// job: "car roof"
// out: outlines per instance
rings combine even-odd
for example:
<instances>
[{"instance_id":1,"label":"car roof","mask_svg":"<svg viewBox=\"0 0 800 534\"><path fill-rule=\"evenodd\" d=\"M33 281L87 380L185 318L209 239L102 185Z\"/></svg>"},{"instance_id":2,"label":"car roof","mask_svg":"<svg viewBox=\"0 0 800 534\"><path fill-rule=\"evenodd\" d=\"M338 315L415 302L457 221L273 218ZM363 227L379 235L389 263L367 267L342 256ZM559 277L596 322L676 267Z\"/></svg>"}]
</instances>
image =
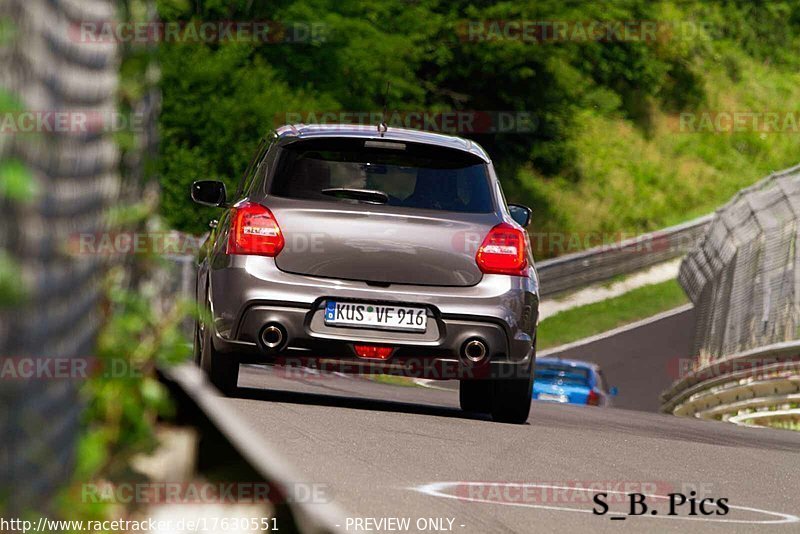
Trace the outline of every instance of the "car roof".
<instances>
[{"instance_id":1,"label":"car roof","mask_svg":"<svg viewBox=\"0 0 800 534\"><path fill-rule=\"evenodd\" d=\"M287 143L303 139L326 137L346 137L393 141L400 141L429 144L462 151L476 155L487 163L491 163L491 159L481 146L473 141L459 137L418 130L388 127L382 136L375 125L332 124L297 124L280 126L275 132L277 138Z\"/></svg>"},{"instance_id":2,"label":"car roof","mask_svg":"<svg viewBox=\"0 0 800 534\"><path fill-rule=\"evenodd\" d=\"M595 371L599 371L599 367L596 363L580 360L559 358L537 357L536 361L537 365L541 363L546 364L560 364L572 367L576 367L587 368Z\"/></svg>"}]
</instances>

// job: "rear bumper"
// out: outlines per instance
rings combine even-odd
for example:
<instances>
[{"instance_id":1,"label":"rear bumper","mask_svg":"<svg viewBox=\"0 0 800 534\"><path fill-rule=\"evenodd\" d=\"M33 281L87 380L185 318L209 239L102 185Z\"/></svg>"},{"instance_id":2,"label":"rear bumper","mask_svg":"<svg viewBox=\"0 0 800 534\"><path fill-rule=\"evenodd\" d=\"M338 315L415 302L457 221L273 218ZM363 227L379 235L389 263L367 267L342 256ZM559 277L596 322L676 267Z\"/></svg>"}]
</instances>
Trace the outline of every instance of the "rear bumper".
<instances>
[{"instance_id":1,"label":"rear bumper","mask_svg":"<svg viewBox=\"0 0 800 534\"><path fill-rule=\"evenodd\" d=\"M298 275L279 271L272 258L245 256L221 256L224 265L213 265L209 272L209 294L215 332L213 345L222 353L236 353L250 360L263 361L292 359L343 363L343 371L361 371L358 366L367 363L372 367L402 373L434 363L457 366L463 345L470 339L477 338L487 341L492 369L527 367L535 355L534 344L538 305L537 279L486 274L479 284L469 287L442 287L395 285L385 288L359 282ZM425 334L325 326L322 313L327 298L368 302L379 302L424 306L428 311L428 327ZM352 345L357 342L396 346L389 362L377 364L356 358ZM269 353L259 341L262 328L268 324L278 324L284 328L288 338L277 355Z\"/></svg>"}]
</instances>

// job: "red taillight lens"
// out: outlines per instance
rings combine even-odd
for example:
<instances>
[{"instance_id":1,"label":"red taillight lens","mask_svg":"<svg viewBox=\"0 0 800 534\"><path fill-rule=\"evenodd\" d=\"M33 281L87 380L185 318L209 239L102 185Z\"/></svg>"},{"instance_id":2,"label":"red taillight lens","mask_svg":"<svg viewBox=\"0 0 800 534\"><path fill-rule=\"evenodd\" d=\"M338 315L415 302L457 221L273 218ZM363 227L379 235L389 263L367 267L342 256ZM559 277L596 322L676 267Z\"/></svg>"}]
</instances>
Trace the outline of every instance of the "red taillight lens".
<instances>
[{"instance_id":1,"label":"red taillight lens","mask_svg":"<svg viewBox=\"0 0 800 534\"><path fill-rule=\"evenodd\" d=\"M598 406L600 403L600 397L598 393L594 390L590 390L589 394L588 395L586 403L587 405Z\"/></svg>"},{"instance_id":2,"label":"red taillight lens","mask_svg":"<svg viewBox=\"0 0 800 534\"><path fill-rule=\"evenodd\" d=\"M527 276L527 265L526 238L524 232L518 228L508 223L501 223L491 229L480 247L476 256L477 263L482 272L486 274L503 274L519 276Z\"/></svg>"},{"instance_id":3,"label":"red taillight lens","mask_svg":"<svg viewBox=\"0 0 800 534\"><path fill-rule=\"evenodd\" d=\"M233 208L231 214L232 220L227 249L227 254L239 254L260 255L274 257L283 249L285 242L280 228L271 211L265 207L254 203L245 203Z\"/></svg>"},{"instance_id":4,"label":"red taillight lens","mask_svg":"<svg viewBox=\"0 0 800 534\"><path fill-rule=\"evenodd\" d=\"M370 345L355 344L354 349L358 357L370 359L386 360L390 357L393 351L393 347Z\"/></svg>"}]
</instances>

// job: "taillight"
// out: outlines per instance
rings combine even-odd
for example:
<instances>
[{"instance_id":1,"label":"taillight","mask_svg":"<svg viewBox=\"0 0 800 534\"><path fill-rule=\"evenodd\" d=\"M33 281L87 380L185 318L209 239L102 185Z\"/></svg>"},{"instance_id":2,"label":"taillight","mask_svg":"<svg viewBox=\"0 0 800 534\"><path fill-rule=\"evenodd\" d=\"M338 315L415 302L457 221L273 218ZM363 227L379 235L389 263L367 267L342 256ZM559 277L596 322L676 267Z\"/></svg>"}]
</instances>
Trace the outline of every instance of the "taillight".
<instances>
[{"instance_id":1,"label":"taillight","mask_svg":"<svg viewBox=\"0 0 800 534\"><path fill-rule=\"evenodd\" d=\"M385 360L389 358L393 351L393 347L371 345L355 344L354 349L358 357L362 358L371 359Z\"/></svg>"},{"instance_id":2,"label":"taillight","mask_svg":"<svg viewBox=\"0 0 800 534\"><path fill-rule=\"evenodd\" d=\"M586 403L587 405L598 406L599 406L600 402L600 397L598 393L594 390L590 390L587 398Z\"/></svg>"},{"instance_id":3,"label":"taillight","mask_svg":"<svg viewBox=\"0 0 800 534\"><path fill-rule=\"evenodd\" d=\"M274 257L283 249L285 242L280 228L271 211L265 207L255 203L244 203L233 208L231 215L231 225L227 249L227 254L239 254L260 255Z\"/></svg>"},{"instance_id":4,"label":"taillight","mask_svg":"<svg viewBox=\"0 0 800 534\"><path fill-rule=\"evenodd\" d=\"M527 266L526 239L523 231L509 223L501 223L491 229L478 250L476 257L477 264L484 274L503 274L519 276L527 276Z\"/></svg>"}]
</instances>

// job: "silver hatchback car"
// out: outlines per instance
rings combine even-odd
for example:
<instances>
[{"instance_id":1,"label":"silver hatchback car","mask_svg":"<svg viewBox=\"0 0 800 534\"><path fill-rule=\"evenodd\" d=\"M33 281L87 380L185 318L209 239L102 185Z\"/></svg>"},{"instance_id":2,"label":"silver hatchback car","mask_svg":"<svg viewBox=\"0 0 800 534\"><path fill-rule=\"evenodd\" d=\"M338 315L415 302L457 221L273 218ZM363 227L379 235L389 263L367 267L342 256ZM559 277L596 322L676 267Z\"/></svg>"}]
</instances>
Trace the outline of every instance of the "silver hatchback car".
<instances>
[{"instance_id":1,"label":"silver hatchback car","mask_svg":"<svg viewBox=\"0 0 800 534\"><path fill-rule=\"evenodd\" d=\"M460 405L466 411L491 414L494 420L515 423L526 422L530 407L535 354L539 288L527 231L531 211L523 206L507 204L489 157L480 146L466 139L412 130L343 125L302 125L282 127L260 146L232 199L220 181L196 181L190 191L194 202L226 209L204 246L198 267L197 298L202 309L195 333L195 358L216 386L228 395L236 391L239 363L311 366L331 371L398 374L423 378L460 380Z\"/></svg>"}]
</instances>

